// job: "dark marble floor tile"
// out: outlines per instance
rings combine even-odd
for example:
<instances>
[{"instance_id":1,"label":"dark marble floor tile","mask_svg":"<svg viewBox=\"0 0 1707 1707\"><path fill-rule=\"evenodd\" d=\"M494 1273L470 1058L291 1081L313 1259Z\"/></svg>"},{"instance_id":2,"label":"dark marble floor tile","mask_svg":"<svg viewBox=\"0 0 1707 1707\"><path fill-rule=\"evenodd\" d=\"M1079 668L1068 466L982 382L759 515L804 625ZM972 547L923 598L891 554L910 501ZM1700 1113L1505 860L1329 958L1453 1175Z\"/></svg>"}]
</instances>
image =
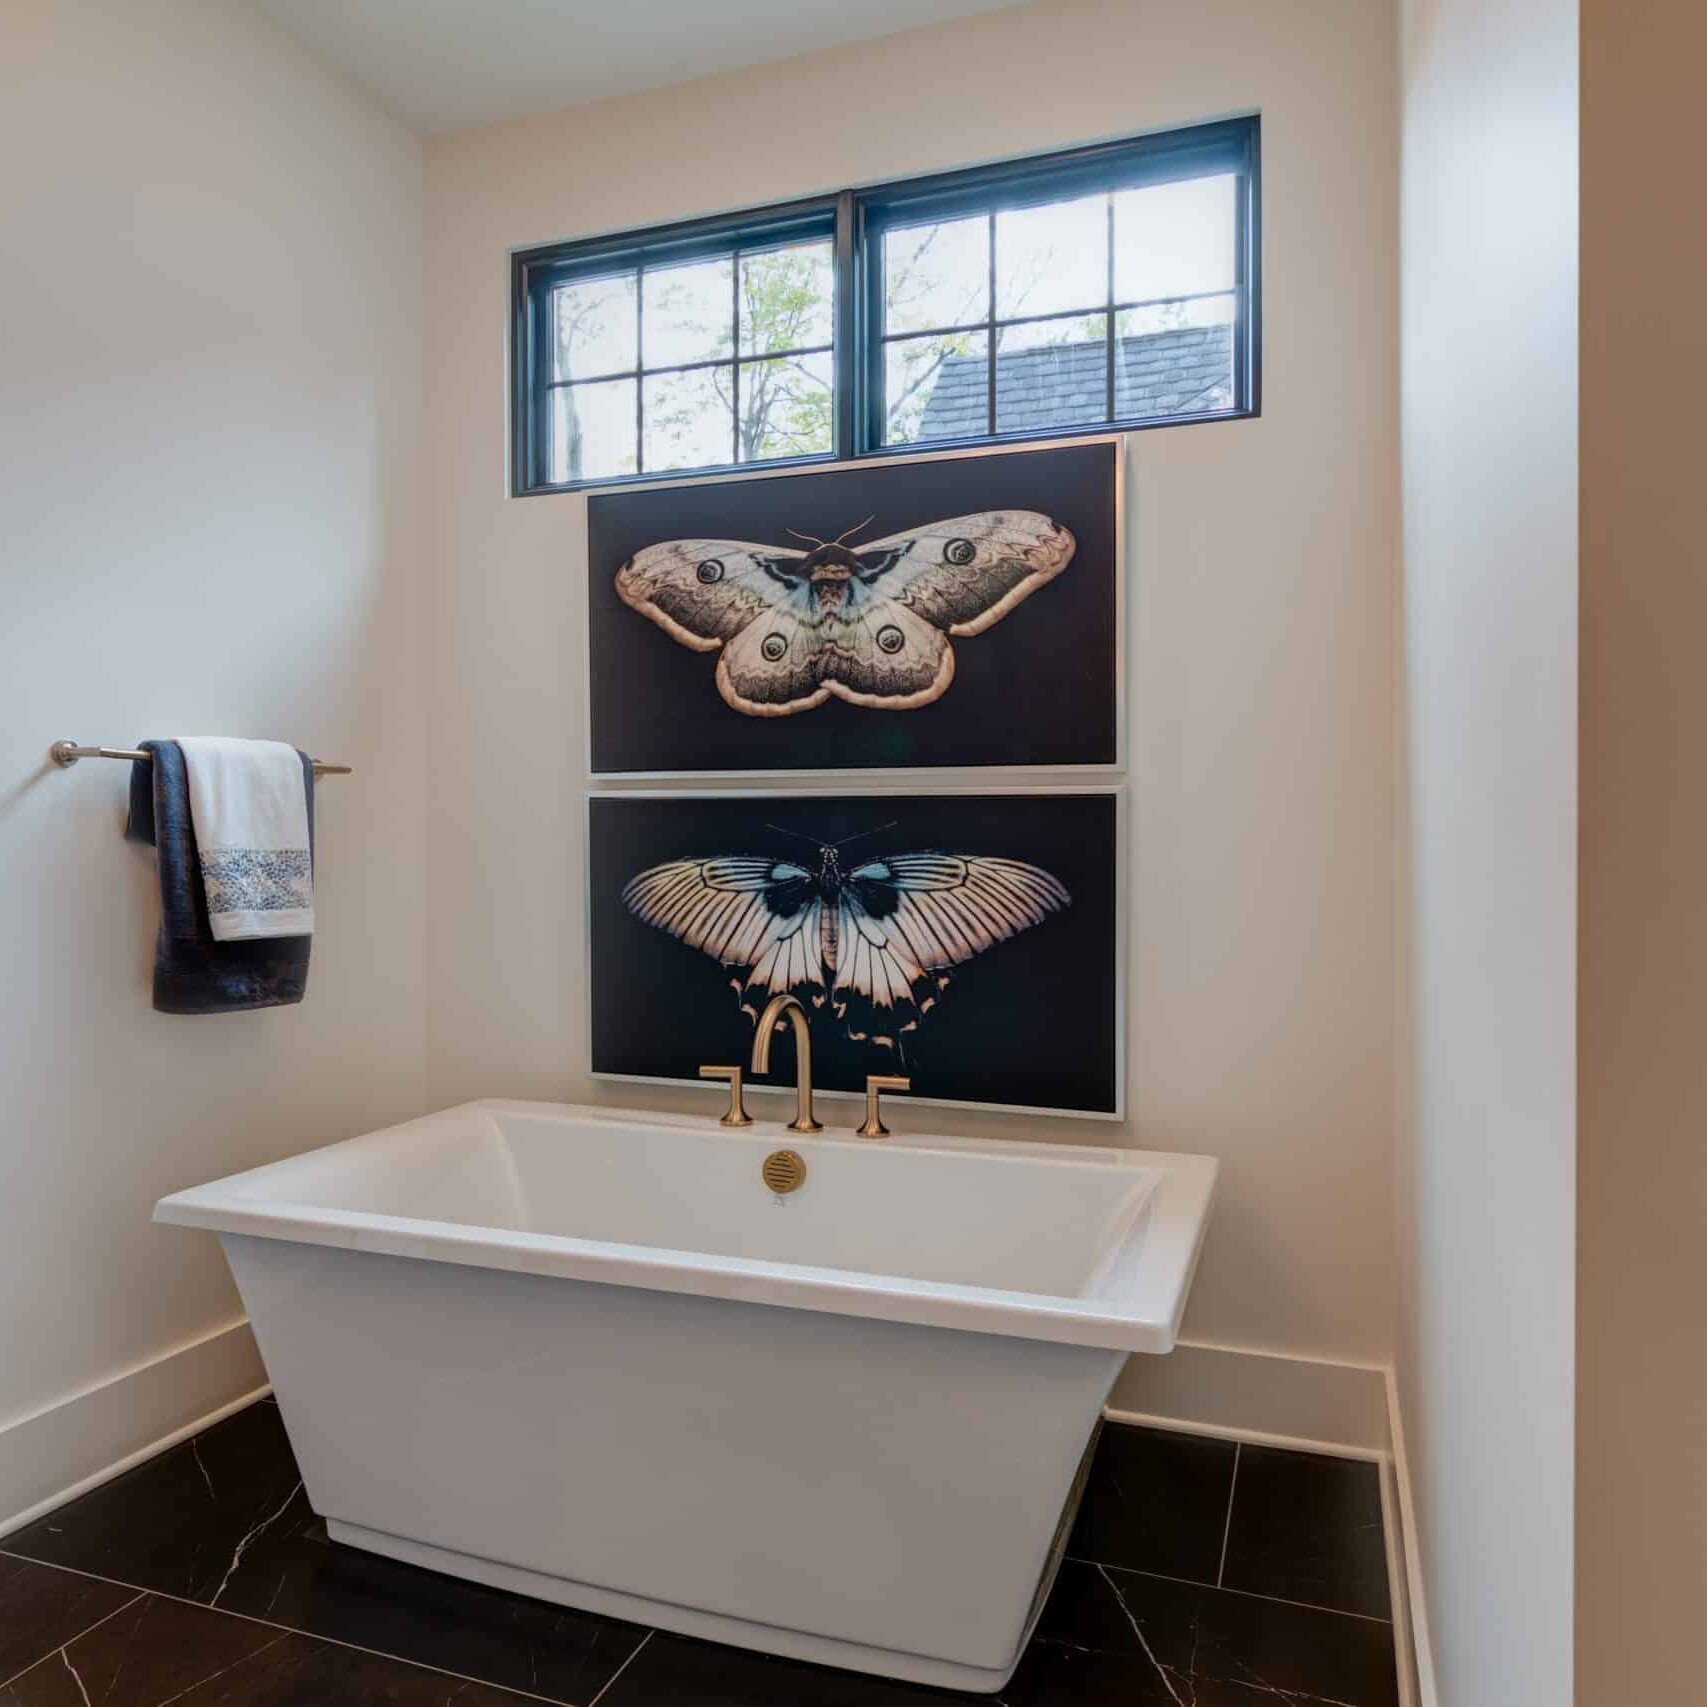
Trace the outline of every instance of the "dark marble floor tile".
<instances>
[{"instance_id":1,"label":"dark marble floor tile","mask_svg":"<svg viewBox=\"0 0 1707 1707\"><path fill-rule=\"evenodd\" d=\"M1374 1463L1247 1445L1241 1449L1222 1579L1223 1586L1381 1618L1390 1617L1379 1473Z\"/></svg>"},{"instance_id":2,"label":"dark marble floor tile","mask_svg":"<svg viewBox=\"0 0 1707 1707\"><path fill-rule=\"evenodd\" d=\"M168 1594L206 1601L219 1598L236 1561L301 1496L300 1480L276 1406L256 1404L104 1485L6 1539L6 1551Z\"/></svg>"},{"instance_id":3,"label":"dark marble floor tile","mask_svg":"<svg viewBox=\"0 0 1707 1707\"><path fill-rule=\"evenodd\" d=\"M1205 1707L1275 1707L1275 1703L1333 1702L1343 1707L1397 1707L1398 1693L1390 1626L1380 1622L1117 1569L1070 1562L1064 1566L1033 1642L1002 1699L1007 1707L1150 1707L1151 1703Z\"/></svg>"},{"instance_id":4,"label":"dark marble floor tile","mask_svg":"<svg viewBox=\"0 0 1707 1707\"><path fill-rule=\"evenodd\" d=\"M805 1707L947 1707L990 1700L848 1671L821 1667L656 1631L603 1697L598 1707Z\"/></svg>"},{"instance_id":5,"label":"dark marble floor tile","mask_svg":"<svg viewBox=\"0 0 1707 1707\"><path fill-rule=\"evenodd\" d=\"M262 1403L226 1421L11 1538L18 1552L405 1659L585 1707L635 1650L644 1628L488 1588L331 1543L308 1503L276 1407Z\"/></svg>"},{"instance_id":6,"label":"dark marble floor tile","mask_svg":"<svg viewBox=\"0 0 1707 1707\"><path fill-rule=\"evenodd\" d=\"M1214 1583L1218 1572L1236 1451L1232 1443L1172 1432L1111 1423L1102 1430L1081 1510L1067 1548L1069 1557Z\"/></svg>"},{"instance_id":7,"label":"dark marble floor tile","mask_svg":"<svg viewBox=\"0 0 1707 1707\"><path fill-rule=\"evenodd\" d=\"M416 1707L519 1707L520 1696L454 1677L152 1595L145 1595L0 1688L0 1707L205 1707L373 1707L380 1703Z\"/></svg>"},{"instance_id":8,"label":"dark marble floor tile","mask_svg":"<svg viewBox=\"0 0 1707 1707\"><path fill-rule=\"evenodd\" d=\"M118 1707L121 1703L165 1701L180 1696L275 1646L284 1634L260 1624L205 1612L143 1593L114 1615L51 1654L0 1691L0 1707L81 1707L85 1701Z\"/></svg>"},{"instance_id":9,"label":"dark marble floor tile","mask_svg":"<svg viewBox=\"0 0 1707 1707\"><path fill-rule=\"evenodd\" d=\"M299 1493L285 1515L252 1541L218 1600L222 1608L580 1707L586 1707L636 1649L646 1633L644 1627L554 1605L405 1564L328 1540L324 1526Z\"/></svg>"},{"instance_id":10,"label":"dark marble floor tile","mask_svg":"<svg viewBox=\"0 0 1707 1707\"><path fill-rule=\"evenodd\" d=\"M134 1599L137 1591L48 1568L19 1558L0 1556L0 1682L9 1679Z\"/></svg>"}]
</instances>

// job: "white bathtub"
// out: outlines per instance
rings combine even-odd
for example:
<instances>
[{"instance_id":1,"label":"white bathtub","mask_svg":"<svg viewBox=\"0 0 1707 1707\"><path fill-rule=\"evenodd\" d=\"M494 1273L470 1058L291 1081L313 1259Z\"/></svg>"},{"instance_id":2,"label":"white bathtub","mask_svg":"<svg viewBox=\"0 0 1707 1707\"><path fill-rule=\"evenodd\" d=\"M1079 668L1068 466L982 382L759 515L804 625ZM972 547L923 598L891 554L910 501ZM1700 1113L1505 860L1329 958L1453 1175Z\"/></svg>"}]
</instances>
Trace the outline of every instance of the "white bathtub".
<instances>
[{"instance_id":1,"label":"white bathtub","mask_svg":"<svg viewBox=\"0 0 1707 1707\"><path fill-rule=\"evenodd\" d=\"M938 1138L802 1138L771 1122L733 1133L708 1120L485 1100L164 1198L155 1219L219 1231L274 1385L310 1500L334 1539L546 1599L743 1646L951 1687L998 1690L1010 1676L1054 1572L1101 1406L1127 1352L1171 1349L1212 1198L1216 1163L1198 1156ZM806 1184L779 1198L760 1179L761 1160L784 1146L806 1159Z\"/></svg>"}]
</instances>

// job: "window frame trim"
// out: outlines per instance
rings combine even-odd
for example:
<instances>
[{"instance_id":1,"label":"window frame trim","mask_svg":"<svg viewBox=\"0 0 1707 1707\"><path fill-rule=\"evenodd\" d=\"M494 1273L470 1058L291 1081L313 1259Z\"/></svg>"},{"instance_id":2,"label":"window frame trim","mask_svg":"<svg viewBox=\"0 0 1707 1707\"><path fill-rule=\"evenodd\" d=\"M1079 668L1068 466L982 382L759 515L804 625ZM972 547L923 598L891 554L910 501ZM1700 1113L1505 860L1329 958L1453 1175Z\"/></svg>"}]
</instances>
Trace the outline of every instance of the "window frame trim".
<instances>
[{"instance_id":1,"label":"window frame trim","mask_svg":"<svg viewBox=\"0 0 1707 1707\"><path fill-rule=\"evenodd\" d=\"M1261 118L1254 113L753 208L518 249L510 255L510 497L548 495L969 450L1252 418L1261 416ZM1137 417L889 444L884 442L882 232L890 226L1070 198L1077 184L1085 194L1229 170L1242 178L1236 205L1232 409ZM820 241L830 238L836 291L832 336L832 444L824 453L552 483L546 476L552 389L549 316L552 284L664 262L675 263L788 241ZM1118 331L1111 313L1107 339L1112 371ZM1201 167L1182 175L1182 157ZM1121 167L1111 183L1110 162Z\"/></svg>"}]
</instances>

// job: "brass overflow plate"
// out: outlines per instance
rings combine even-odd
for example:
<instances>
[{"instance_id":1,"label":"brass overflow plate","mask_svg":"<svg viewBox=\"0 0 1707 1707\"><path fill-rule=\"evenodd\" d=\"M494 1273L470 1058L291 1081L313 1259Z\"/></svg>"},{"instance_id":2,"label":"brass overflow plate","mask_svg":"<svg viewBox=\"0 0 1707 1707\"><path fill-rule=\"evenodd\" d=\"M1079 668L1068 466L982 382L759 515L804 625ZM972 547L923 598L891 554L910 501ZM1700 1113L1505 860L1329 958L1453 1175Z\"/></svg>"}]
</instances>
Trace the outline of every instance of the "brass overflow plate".
<instances>
[{"instance_id":1,"label":"brass overflow plate","mask_svg":"<svg viewBox=\"0 0 1707 1707\"><path fill-rule=\"evenodd\" d=\"M806 1163L798 1153L792 1150L781 1149L771 1152L765 1159L761 1168L761 1176L767 1187L777 1195L786 1195L800 1188L805 1182L807 1171Z\"/></svg>"}]
</instances>

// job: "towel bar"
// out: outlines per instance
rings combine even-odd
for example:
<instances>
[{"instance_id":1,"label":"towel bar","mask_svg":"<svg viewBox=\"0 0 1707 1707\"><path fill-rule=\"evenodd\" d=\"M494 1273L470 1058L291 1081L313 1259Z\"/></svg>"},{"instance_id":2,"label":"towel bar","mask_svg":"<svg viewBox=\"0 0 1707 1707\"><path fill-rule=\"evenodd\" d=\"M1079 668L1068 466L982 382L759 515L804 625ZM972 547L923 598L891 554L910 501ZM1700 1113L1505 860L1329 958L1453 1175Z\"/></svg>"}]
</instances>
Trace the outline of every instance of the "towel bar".
<instances>
[{"instance_id":1,"label":"towel bar","mask_svg":"<svg viewBox=\"0 0 1707 1707\"><path fill-rule=\"evenodd\" d=\"M67 769L82 758L95 757L130 761L151 762L152 756L149 752L138 749L123 749L100 746L81 746L69 740L62 740L51 744L50 755L55 764ZM353 766L314 759L312 763L315 776L352 774Z\"/></svg>"}]
</instances>

